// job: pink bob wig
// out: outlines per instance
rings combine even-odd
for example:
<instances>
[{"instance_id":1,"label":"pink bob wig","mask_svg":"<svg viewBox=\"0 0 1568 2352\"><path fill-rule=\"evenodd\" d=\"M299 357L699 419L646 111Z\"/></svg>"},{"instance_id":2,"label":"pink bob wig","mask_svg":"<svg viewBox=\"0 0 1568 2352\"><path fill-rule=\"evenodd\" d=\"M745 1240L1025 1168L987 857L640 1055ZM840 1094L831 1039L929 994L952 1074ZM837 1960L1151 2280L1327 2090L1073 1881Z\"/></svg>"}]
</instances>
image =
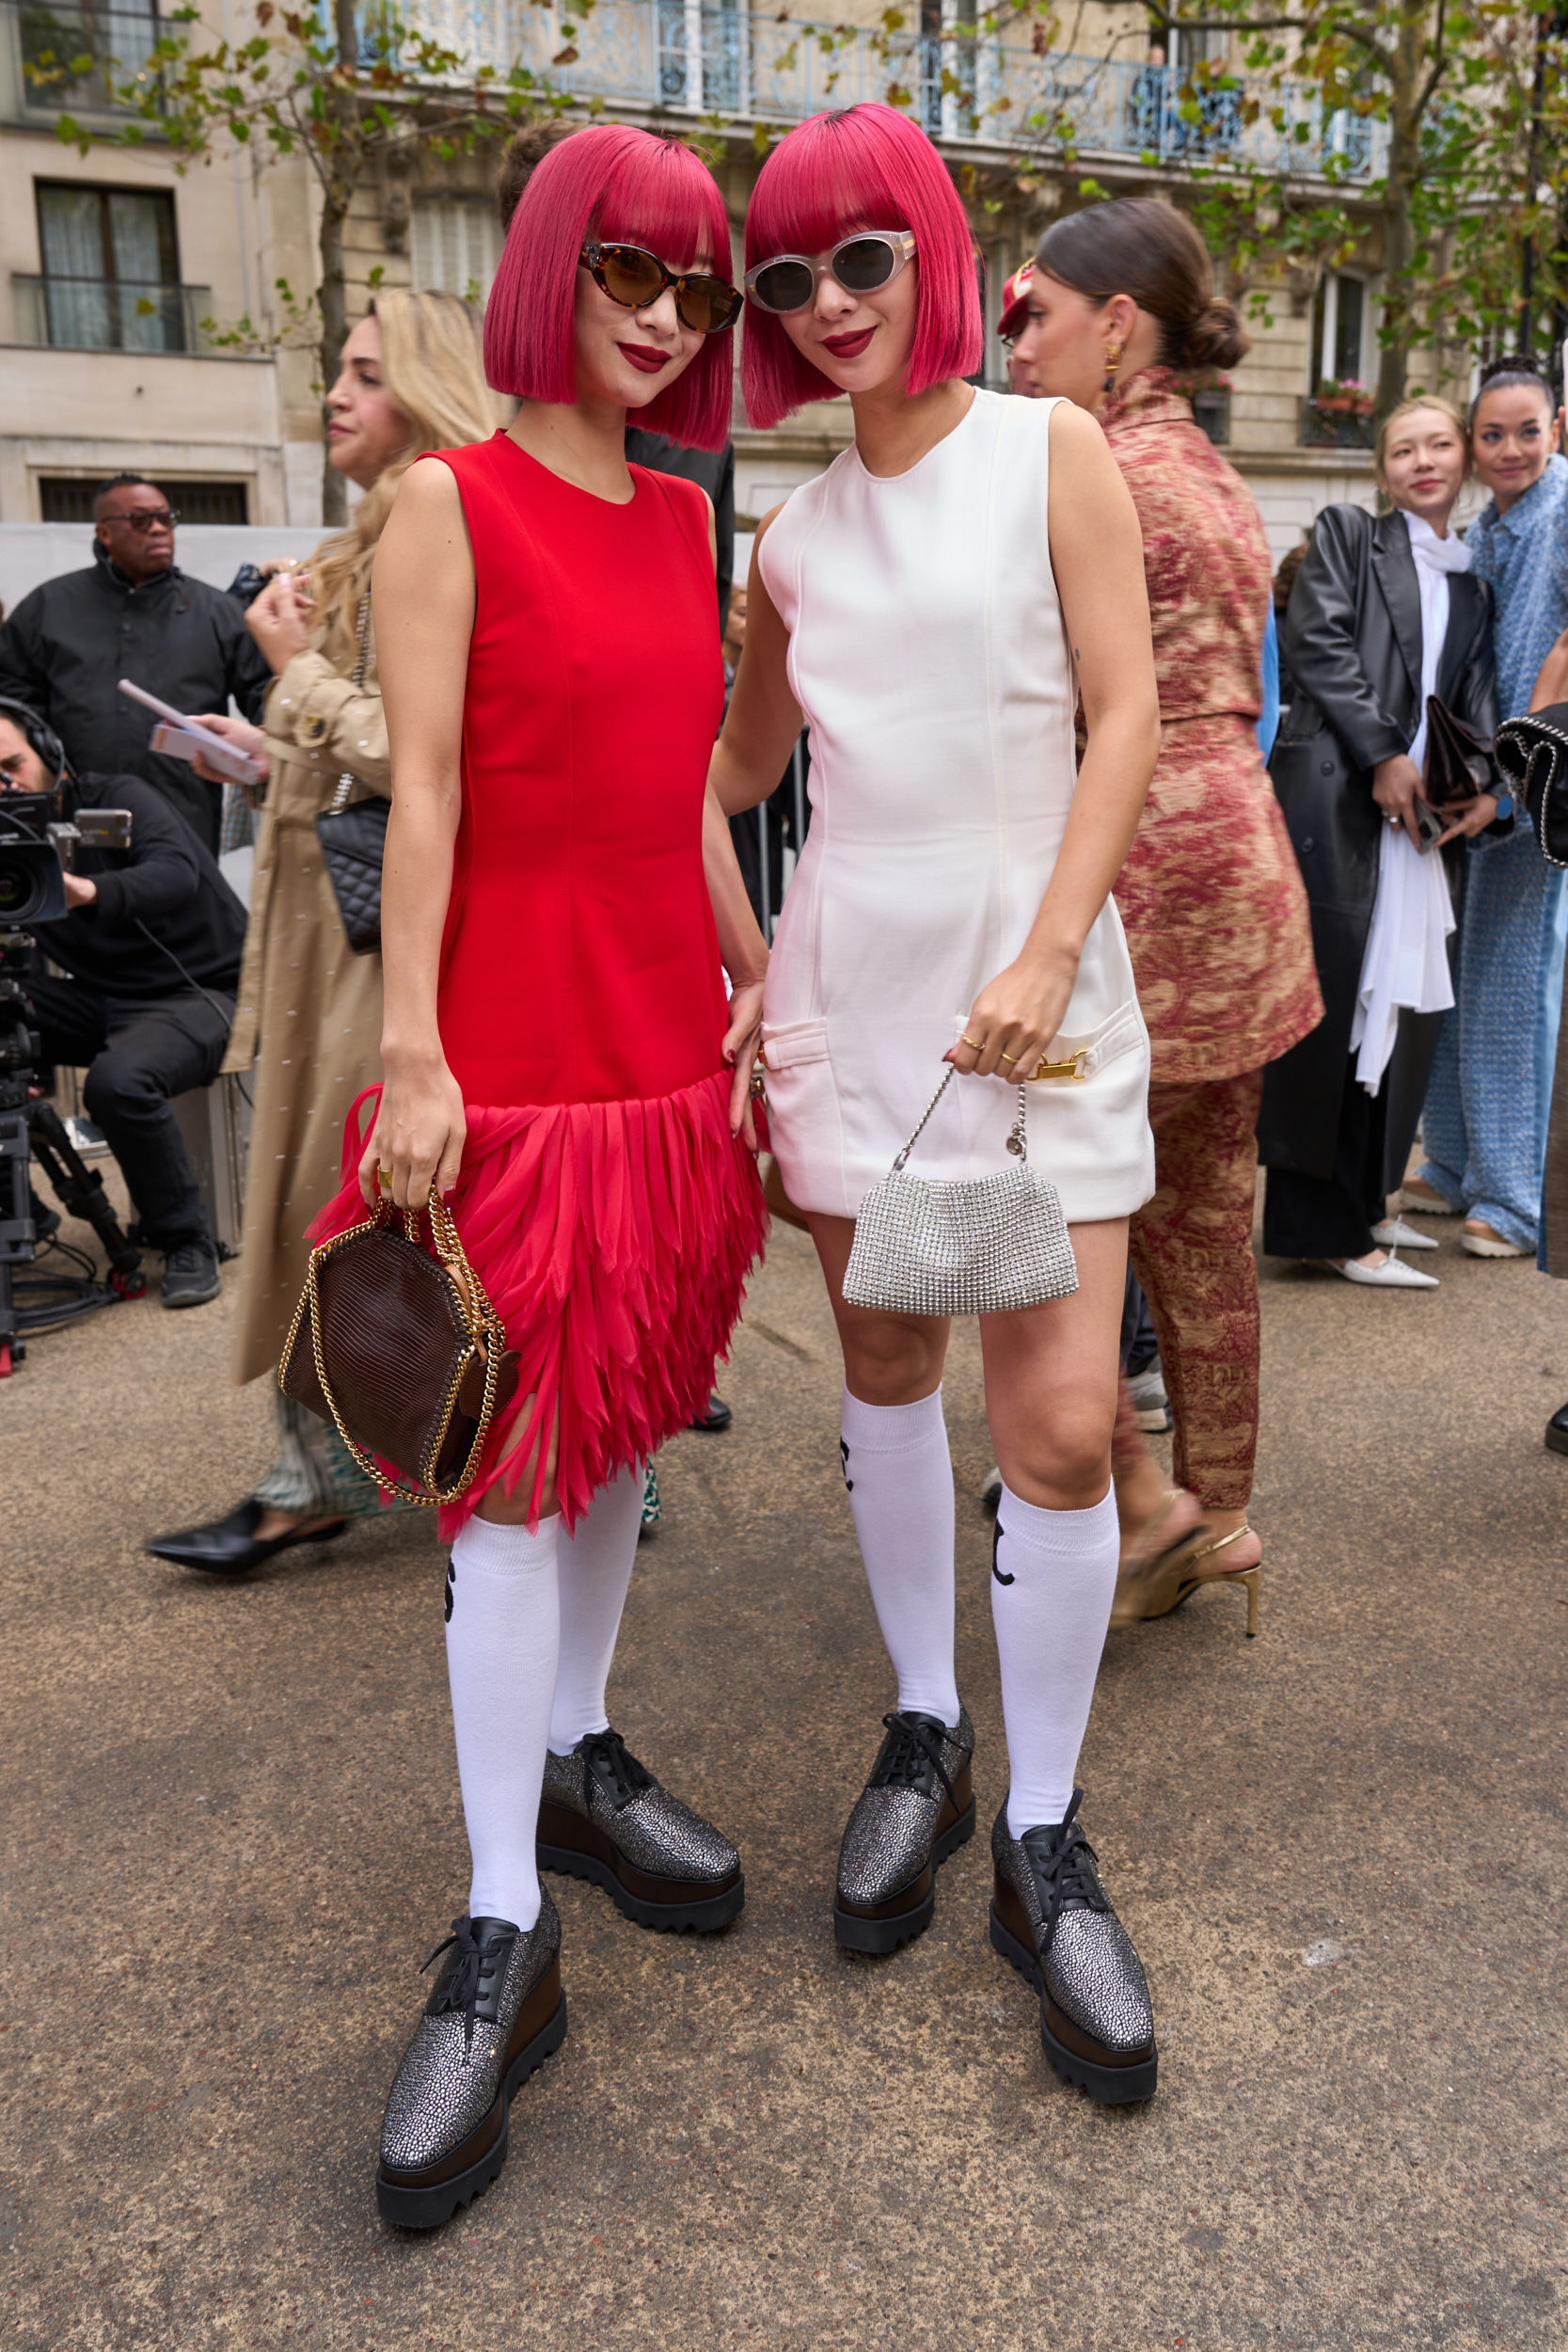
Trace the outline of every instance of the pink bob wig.
<instances>
[{"instance_id":1,"label":"pink bob wig","mask_svg":"<svg viewBox=\"0 0 1568 2352\"><path fill-rule=\"evenodd\" d=\"M492 388L525 399L570 405L576 399L574 311L579 252L589 239L637 243L677 270L698 262L733 283L729 223L722 197L710 172L688 147L630 126L589 126L558 142L532 171L513 216L484 320L484 365ZM733 363L730 333L709 336L680 376L631 417L638 425L694 448L720 450L730 431Z\"/></svg>"},{"instance_id":2,"label":"pink bob wig","mask_svg":"<svg viewBox=\"0 0 1568 2352\"><path fill-rule=\"evenodd\" d=\"M956 188L932 142L909 118L885 103L866 103L811 118L787 135L766 161L751 198L745 230L745 267L780 253L819 254L857 229L909 230L917 241L918 316L905 389L911 397L952 376L971 375L980 364L985 338L973 237ZM748 302L744 326L742 382L748 417L755 428L771 427L805 403L836 396L838 388L800 355L777 317Z\"/></svg>"}]
</instances>

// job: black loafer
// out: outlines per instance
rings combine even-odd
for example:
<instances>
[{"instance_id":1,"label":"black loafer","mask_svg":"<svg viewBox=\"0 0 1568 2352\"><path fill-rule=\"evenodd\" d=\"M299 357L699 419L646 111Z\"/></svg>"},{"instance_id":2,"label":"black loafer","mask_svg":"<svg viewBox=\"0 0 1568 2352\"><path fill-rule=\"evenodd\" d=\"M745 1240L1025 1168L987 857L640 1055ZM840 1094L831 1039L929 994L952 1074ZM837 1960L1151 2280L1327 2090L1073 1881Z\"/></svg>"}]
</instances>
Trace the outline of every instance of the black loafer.
<instances>
[{"instance_id":1,"label":"black loafer","mask_svg":"<svg viewBox=\"0 0 1568 2352\"><path fill-rule=\"evenodd\" d=\"M1544 1434L1544 1443L1547 1449L1560 1454L1568 1454L1568 1404L1564 1404L1548 1422Z\"/></svg>"},{"instance_id":2,"label":"black loafer","mask_svg":"<svg viewBox=\"0 0 1568 2352\"><path fill-rule=\"evenodd\" d=\"M258 1539L254 1534L266 1507L252 1497L223 1520L151 1541L143 1548L150 1555L216 1575L233 1577L243 1575L293 1546L334 1540L347 1527L346 1518L307 1532L291 1532L270 1539Z\"/></svg>"},{"instance_id":3,"label":"black loafer","mask_svg":"<svg viewBox=\"0 0 1568 2352\"><path fill-rule=\"evenodd\" d=\"M694 1430L705 1433L718 1433L727 1429L733 1422L733 1409L715 1392L711 1392L706 1408L692 1417L689 1426Z\"/></svg>"}]
</instances>

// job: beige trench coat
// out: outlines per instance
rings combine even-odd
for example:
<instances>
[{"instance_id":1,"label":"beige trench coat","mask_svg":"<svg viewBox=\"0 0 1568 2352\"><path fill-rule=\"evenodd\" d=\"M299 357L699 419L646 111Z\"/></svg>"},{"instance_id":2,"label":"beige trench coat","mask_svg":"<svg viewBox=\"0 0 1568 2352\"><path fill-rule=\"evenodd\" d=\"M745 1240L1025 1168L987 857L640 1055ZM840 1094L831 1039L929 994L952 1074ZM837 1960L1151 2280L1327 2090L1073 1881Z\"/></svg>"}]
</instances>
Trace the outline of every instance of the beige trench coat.
<instances>
[{"instance_id":1,"label":"beige trench coat","mask_svg":"<svg viewBox=\"0 0 1568 2352\"><path fill-rule=\"evenodd\" d=\"M294 657L270 689L263 718L272 765L255 855L251 906L235 1017L224 1070L245 1073L254 1061L253 1106L231 1367L234 1381L246 1383L276 1367L305 1278L309 1250L304 1229L338 1189L345 1114L362 1088L381 1079L382 967L380 954L356 955L348 946L314 827L346 769L357 779L351 800L391 793L388 742L372 647L362 691L314 650Z\"/></svg>"}]
</instances>

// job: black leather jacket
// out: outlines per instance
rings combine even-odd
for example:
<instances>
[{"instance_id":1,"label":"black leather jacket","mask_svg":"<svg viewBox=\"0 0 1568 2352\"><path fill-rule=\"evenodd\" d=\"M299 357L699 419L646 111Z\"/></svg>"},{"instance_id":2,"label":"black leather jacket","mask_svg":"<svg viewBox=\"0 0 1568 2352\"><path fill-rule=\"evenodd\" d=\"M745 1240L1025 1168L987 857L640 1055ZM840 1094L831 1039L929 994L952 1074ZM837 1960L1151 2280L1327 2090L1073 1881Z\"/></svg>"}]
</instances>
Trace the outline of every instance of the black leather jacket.
<instances>
[{"instance_id":1,"label":"black leather jacket","mask_svg":"<svg viewBox=\"0 0 1568 2352\"><path fill-rule=\"evenodd\" d=\"M1409 748L1419 724L1422 633L1419 587L1406 523L1399 511L1375 518L1359 507L1337 504L1322 512L1288 603L1282 647L1296 691L1268 765L1307 886L1324 1020L1267 1073L1258 1139L1263 1163L1325 1176L1331 1171L1357 987L1376 891L1383 814L1372 799L1372 769ZM1497 729L1490 587L1469 573L1449 576L1449 614L1435 691L1453 711L1489 740ZM1419 1016L1391 1080L1390 1130L1394 1093L1418 1106L1436 1038L1431 1017ZM1464 850L1455 844L1444 854L1455 871Z\"/></svg>"}]
</instances>

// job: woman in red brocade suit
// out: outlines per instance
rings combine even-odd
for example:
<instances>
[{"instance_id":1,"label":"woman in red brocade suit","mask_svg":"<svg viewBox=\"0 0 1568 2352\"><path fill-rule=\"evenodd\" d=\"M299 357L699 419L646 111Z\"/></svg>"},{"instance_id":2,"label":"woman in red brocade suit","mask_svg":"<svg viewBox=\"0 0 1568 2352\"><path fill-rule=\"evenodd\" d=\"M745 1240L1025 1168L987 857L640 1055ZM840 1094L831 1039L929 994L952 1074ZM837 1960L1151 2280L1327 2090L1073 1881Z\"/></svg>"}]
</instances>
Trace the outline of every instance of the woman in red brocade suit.
<instances>
[{"instance_id":1,"label":"woman in red brocade suit","mask_svg":"<svg viewBox=\"0 0 1568 2352\"><path fill-rule=\"evenodd\" d=\"M1244 1581L1253 1630L1262 1544L1246 1520L1258 1432L1259 1327L1252 1229L1262 1070L1323 1018L1303 883L1255 739L1271 558L1251 494L1196 425L1176 372L1234 365L1248 345L1232 305L1214 296L1212 265L1195 228L1170 205L1123 199L1061 219L1040 241L1014 358L1037 394L1065 394L1099 416L1142 522L1163 727L1162 747L1139 831L1116 888L1152 1046L1149 1114L1156 1148L1156 1195L1131 1220L1130 1257L1150 1303L1174 1418L1174 1494L1143 1443L1124 1387L1114 1457L1124 1554L1112 1626L1168 1613L1204 1581Z\"/></svg>"},{"instance_id":2,"label":"woman in red brocade suit","mask_svg":"<svg viewBox=\"0 0 1568 2352\"><path fill-rule=\"evenodd\" d=\"M700 487L625 464L626 412L694 447L721 447L728 430L734 311L727 216L716 183L690 151L636 129L585 128L544 158L517 205L485 319L486 373L522 404L510 431L411 468L381 542L372 589L394 785L384 874L385 1087L357 1182L318 1228L348 1222L380 1186L417 1207L437 1187L521 1358L520 1384L470 1490L442 1519L453 1544L446 1594L449 1677L473 1880L436 1985L391 2088L382 2135L377 2201L389 2221L433 2227L494 2178L505 2157L510 2096L565 2034L559 1921L536 1866L592 1879L647 1927L717 1929L742 1906L739 1858L730 1840L660 1787L609 1726L604 1691L637 1542L644 1457L705 1404L765 1229L746 1103L767 954L705 777L723 703L710 505Z\"/></svg>"}]
</instances>

